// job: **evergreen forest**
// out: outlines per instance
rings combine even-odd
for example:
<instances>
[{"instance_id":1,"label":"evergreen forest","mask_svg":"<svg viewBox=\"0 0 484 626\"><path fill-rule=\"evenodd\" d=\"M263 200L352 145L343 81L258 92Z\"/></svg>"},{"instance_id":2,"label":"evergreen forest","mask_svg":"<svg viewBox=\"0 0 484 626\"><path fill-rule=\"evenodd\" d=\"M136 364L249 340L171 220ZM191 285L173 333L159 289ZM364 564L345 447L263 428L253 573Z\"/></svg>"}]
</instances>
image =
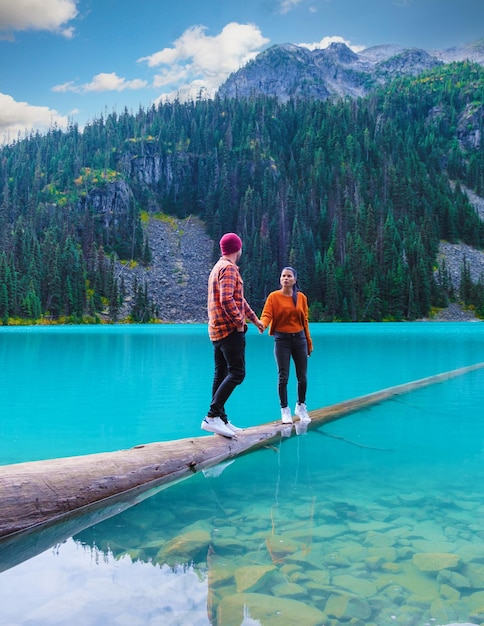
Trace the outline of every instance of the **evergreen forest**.
<instances>
[{"instance_id":1,"label":"evergreen forest","mask_svg":"<svg viewBox=\"0 0 484 626\"><path fill-rule=\"evenodd\" d=\"M459 297L484 317L484 282L472 283L465 267L461 294L454 294L444 265L437 270L436 257L440 240L463 242L481 250L484 245L484 225L464 193L463 186L484 197L484 67L468 62L446 65L416 77L399 78L365 98L335 101L293 100L283 103L269 97L203 100L166 103L137 111L105 114L80 129L73 122L65 131L54 127L46 134L30 134L0 148L0 323L9 324L47 319L59 322L100 322L102 312L107 320L117 321L126 290L114 273L114 261L150 265L150 245L142 222L148 216L161 214L182 218L197 214L216 243L226 231L236 231L244 241L242 264L246 297L253 307L261 309L266 295L277 285L281 267L288 264L297 268L301 287L308 297L312 321L350 321L415 320ZM147 285L137 285L129 321L146 321L164 317L152 304Z\"/></svg>"}]
</instances>

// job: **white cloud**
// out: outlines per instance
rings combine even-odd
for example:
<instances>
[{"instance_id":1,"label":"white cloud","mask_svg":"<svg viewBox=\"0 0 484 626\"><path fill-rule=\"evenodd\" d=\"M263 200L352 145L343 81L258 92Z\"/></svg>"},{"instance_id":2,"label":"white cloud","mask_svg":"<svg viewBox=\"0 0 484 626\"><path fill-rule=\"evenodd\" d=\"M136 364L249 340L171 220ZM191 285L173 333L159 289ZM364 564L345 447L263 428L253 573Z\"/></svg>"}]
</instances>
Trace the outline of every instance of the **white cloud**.
<instances>
[{"instance_id":1,"label":"white cloud","mask_svg":"<svg viewBox=\"0 0 484 626\"><path fill-rule=\"evenodd\" d=\"M174 94L180 98L197 97L200 91L205 91L211 96L231 72L235 71L252 59L270 41L263 36L259 28L251 24L241 24L233 22L226 25L217 36L207 36L205 26L194 26L186 30L174 43L173 47L163 49L149 56L138 59L139 62L145 62L150 67L163 66L152 82L155 87L171 87L168 93L161 94L161 98Z\"/></svg>"},{"instance_id":2,"label":"white cloud","mask_svg":"<svg viewBox=\"0 0 484 626\"><path fill-rule=\"evenodd\" d=\"M68 122L68 118L59 114L56 110L50 109L48 107L31 105L25 102L17 102L10 96L6 94L0 93L0 143L16 140L17 136L34 129L40 132L48 131L54 125L61 127L66 127Z\"/></svg>"},{"instance_id":3,"label":"white cloud","mask_svg":"<svg viewBox=\"0 0 484 626\"><path fill-rule=\"evenodd\" d=\"M0 589L0 602L3 624L149 624L158 623L211 625L207 616L208 586L207 574L188 564L171 569L167 564L161 565L140 561L133 561L126 555L115 558L111 552L103 552L94 547L84 546L71 538L3 573ZM160 616L157 621L153 616Z\"/></svg>"},{"instance_id":4,"label":"white cloud","mask_svg":"<svg viewBox=\"0 0 484 626\"><path fill-rule=\"evenodd\" d=\"M327 36L322 38L319 42L307 43L300 43L296 45L307 48L311 50L320 49L326 48L333 43L343 43L353 51L358 52L362 51L366 47L359 45L354 45L349 41L340 36Z\"/></svg>"},{"instance_id":5,"label":"white cloud","mask_svg":"<svg viewBox=\"0 0 484 626\"><path fill-rule=\"evenodd\" d=\"M0 0L0 33L9 33L17 31L38 30L44 30L56 32L68 37L73 36L73 29L66 24L78 15L76 4L77 0Z\"/></svg>"},{"instance_id":6,"label":"white cloud","mask_svg":"<svg viewBox=\"0 0 484 626\"><path fill-rule=\"evenodd\" d=\"M132 90L141 89L147 86L147 81L140 79L126 80L125 78L119 77L114 73L100 73L93 77L92 82L78 85L71 81L60 85L53 86L53 91L62 93L71 92L82 94L95 92L116 91L120 92L126 90Z\"/></svg>"},{"instance_id":7,"label":"white cloud","mask_svg":"<svg viewBox=\"0 0 484 626\"><path fill-rule=\"evenodd\" d=\"M280 5L280 11L283 15L287 13L300 4L302 0L281 0Z\"/></svg>"}]
</instances>

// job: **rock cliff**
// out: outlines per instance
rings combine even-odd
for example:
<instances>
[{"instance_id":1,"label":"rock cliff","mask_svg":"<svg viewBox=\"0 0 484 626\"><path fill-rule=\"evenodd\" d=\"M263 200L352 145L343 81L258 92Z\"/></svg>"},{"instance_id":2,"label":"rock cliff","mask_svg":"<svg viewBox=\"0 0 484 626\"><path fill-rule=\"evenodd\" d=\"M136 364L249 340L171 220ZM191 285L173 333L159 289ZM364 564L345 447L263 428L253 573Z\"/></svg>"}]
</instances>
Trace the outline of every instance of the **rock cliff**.
<instances>
[{"instance_id":1,"label":"rock cliff","mask_svg":"<svg viewBox=\"0 0 484 626\"><path fill-rule=\"evenodd\" d=\"M153 260L148 268L139 265L135 267L118 263L117 268L118 278L123 278L128 294L119 318L127 317L130 308L135 278L140 285L146 283L149 296L158 307L160 319L165 322L182 323L205 323L207 319L207 281L213 262L217 256L216 246L206 233L204 225L198 218L190 217L183 220L172 219L162 220L151 217L146 227Z\"/></svg>"}]
</instances>

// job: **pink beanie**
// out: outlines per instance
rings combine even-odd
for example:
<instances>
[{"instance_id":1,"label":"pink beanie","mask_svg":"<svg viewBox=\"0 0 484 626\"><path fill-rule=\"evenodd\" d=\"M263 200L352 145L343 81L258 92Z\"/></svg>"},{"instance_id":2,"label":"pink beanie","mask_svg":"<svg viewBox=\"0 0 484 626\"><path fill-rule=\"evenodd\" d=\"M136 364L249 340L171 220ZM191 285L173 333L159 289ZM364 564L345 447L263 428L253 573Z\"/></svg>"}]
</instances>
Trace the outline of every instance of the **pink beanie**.
<instances>
[{"instance_id":1,"label":"pink beanie","mask_svg":"<svg viewBox=\"0 0 484 626\"><path fill-rule=\"evenodd\" d=\"M223 255L229 255L240 250L242 247L242 242L240 238L237 234L233 233L227 233L222 236L220 243L220 247Z\"/></svg>"}]
</instances>

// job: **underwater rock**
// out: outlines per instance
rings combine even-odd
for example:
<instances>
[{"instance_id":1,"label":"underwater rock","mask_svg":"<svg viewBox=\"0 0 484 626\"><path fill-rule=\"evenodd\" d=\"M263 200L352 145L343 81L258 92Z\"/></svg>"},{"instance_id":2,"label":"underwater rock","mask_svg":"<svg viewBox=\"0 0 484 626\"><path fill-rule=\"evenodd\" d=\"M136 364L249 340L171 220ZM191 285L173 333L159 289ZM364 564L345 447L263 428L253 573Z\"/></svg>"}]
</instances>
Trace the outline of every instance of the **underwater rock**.
<instances>
[{"instance_id":1,"label":"underwater rock","mask_svg":"<svg viewBox=\"0 0 484 626\"><path fill-rule=\"evenodd\" d=\"M217 623L226 626L241 626L244 615L244 611L250 613L251 618L258 621L265 626L286 626L294 624L298 626L320 626L327 623L327 616L321 611L304 603L295 600L256 593L243 593L224 597L220 602L217 611Z\"/></svg>"},{"instance_id":2,"label":"underwater rock","mask_svg":"<svg viewBox=\"0 0 484 626\"><path fill-rule=\"evenodd\" d=\"M417 540L412 541L412 545L418 552L425 553L452 553L456 552L456 545L450 542L446 541L439 541Z\"/></svg>"},{"instance_id":3,"label":"underwater rock","mask_svg":"<svg viewBox=\"0 0 484 626\"><path fill-rule=\"evenodd\" d=\"M346 621L354 618L366 620L371 616L371 611L370 606L366 600L350 594L344 593L343 594L330 596L326 604L325 611L329 616Z\"/></svg>"},{"instance_id":4,"label":"underwater rock","mask_svg":"<svg viewBox=\"0 0 484 626\"><path fill-rule=\"evenodd\" d=\"M364 561L369 570L379 570L386 561L383 557L374 555L375 556L369 556L365 557Z\"/></svg>"},{"instance_id":5,"label":"underwater rock","mask_svg":"<svg viewBox=\"0 0 484 626\"><path fill-rule=\"evenodd\" d=\"M473 611L480 610L484 610L484 591L480 591L471 594L467 599L469 605Z\"/></svg>"},{"instance_id":6,"label":"underwater rock","mask_svg":"<svg viewBox=\"0 0 484 626\"><path fill-rule=\"evenodd\" d=\"M464 616L467 618L469 614L469 609L467 605L460 601L448 601L441 599L436 599L431 603L430 612L435 623L440 624L447 624L450 622L456 622Z\"/></svg>"},{"instance_id":7,"label":"underwater rock","mask_svg":"<svg viewBox=\"0 0 484 626\"><path fill-rule=\"evenodd\" d=\"M209 532L203 529L189 531L175 537L169 541L161 548L156 556L155 562L173 564L190 562L202 551L207 551L211 541L211 536Z\"/></svg>"},{"instance_id":8,"label":"underwater rock","mask_svg":"<svg viewBox=\"0 0 484 626\"><path fill-rule=\"evenodd\" d=\"M461 595L458 590L451 586L446 584L442 584L440 588L440 595L443 599L448 600L455 601L459 600Z\"/></svg>"},{"instance_id":9,"label":"underwater rock","mask_svg":"<svg viewBox=\"0 0 484 626\"><path fill-rule=\"evenodd\" d=\"M317 569L324 569L328 557L325 553L323 547L314 544L310 549L300 550L294 554L288 555L285 561L287 563L299 565L306 571L308 564ZM350 564L346 559L344 564Z\"/></svg>"},{"instance_id":10,"label":"underwater rock","mask_svg":"<svg viewBox=\"0 0 484 626\"><path fill-rule=\"evenodd\" d=\"M340 524L323 524L311 528L311 535L314 540L324 540L336 537L344 533L347 533L347 529L346 525ZM289 533L293 539L307 538L308 534L308 526L306 525Z\"/></svg>"},{"instance_id":11,"label":"underwater rock","mask_svg":"<svg viewBox=\"0 0 484 626\"><path fill-rule=\"evenodd\" d=\"M397 558L397 551L394 547L376 546L368 547L366 551L368 557L377 557L382 558L389 562L394 562Z\"/></svg>"},{"instance_id":12,"label":"underwater rock","mask_svg":"<svg viewBox=\"0 0 484 626\"><path fill-rule=\"evenodd\" d=\"M308 596L306 589L302 586L295 583L287 582L276 585L272 588L272 593L276 596L287 598L298 599L302 601Z\"/></svg>"},{"instance_id":13,"label":"underwater rock","mask_svg":"<svg viewBox=\"0 0 484 626\"><path fill-rule=\"evenodd\" d=\"M353 593L365 598L373 596L377 594L377 589L375 585L368 580L349 575L340 575L333 577L332 583L334 586L343 588L352 591Z\"/></svg>"},{"instance_id":14,"label":"underwater rock","mask_svg":"<svg viewBox=\"0 0 484 626\"><path fill-rule=\"evenodd\" d=\"M464 576L458 572L448 570L444 569L439 572L437 577L437 581L442 584L445 583L457 589L463 589L470 588L471 584L469 580Z\"/></svg>"},{"instance_id":15,"label":"underwater rock","mask_svg":"<svg viewBox=\"0 0 484 626\"><path fill-rule=\"evenodd\" d=\"M425 519L413 524L412 533L411 533L415 538L434 542L447 542L447 538L443 531L442 526L434 521L430 512L428 512L429 519ZM421 512L426 512L422 509L420 509Z\"/></svg>"},{"instance_id":16,"label":"underwater rock","mask_svg":"<svg viewBox=\"0 0 484 626\"><path fill-rule=\"evenodd\" d=\"M462 573L469 579L472 588L477 589L484 589L484 566L476 563L467 564Z\"/></svg>"},{"instance_id":17,"label":"underwater rock","mask_svg":"<svg viewBox=\"0 0 484 626\"><path fill-rule=\"evenodd\" d=\"M366 534L364 543L366 545L382 547L392 547L395 543L395 538L388 533L384 533L380 532L371 531Z\"/></svg>"},{"instance_id":18,"label":"underwater rock","mask_svg":"<svg viewBox=\"0 0 484 626\"><path fill-rule=\"evenodd\" d=\"M247 546L245 542L243 537L239 536L231 536L227 534L218 533L214 533L212 537L212 542L215 549L222 551L229 551L234 554L243 554L247 551Z\"/></svg>"},{"instance_id":19,"label":"underwater rock","mask_svg":"<svg viewBox=\"0 0 484 626\"><path fill-rule=\"evenodd\" d=\"M438 597L438 592L439 586L434 579L416 569L414 565L401 563L401 572L397 573L385 573L378 576L373 581L380 591L389 585L398 585L408 593L415 595L419 602L422 600L426 602L430 602L434 598Z\"/></svg>"},{"instance_id":20,"label":"underwater rock","mask_svg":"<svg viewBox=\"0 0 484 626\"><path fill-rule=\"evenodd\" d=\"M459 554L465 562L484 562L484 544L473 541L472 543L461 545L454 551Z\"/></svg>"},{"instance_id":21,"label":"underwater rock","mask_svg":"<svg viewBox=\"0 0 484 626\"><path fill-rule=\"evenodd\" d=\"M348 527L351 531L357 533L368 532L375 532L388 530L391 526L390 524L383 522L378 521L358 522L348 521Z\"/></svg>"},{"instance_id":22,"label":"underwater rock","mask_svg":"<svg viewBox=\"0 0 484 626\"><path fill-rule=\"evenodd\" d=\"M419 506L424 504L427 497L424 492L416 491L418 492L414 492L405 494L399 494L399 498L402 503L406 505Z\"/></svg>"},{"instance_id":23,"label":"underwater rock","mask_svg":"<svg viewBox=\"0 0 484 626\"><path fill-rule=\"evenodd\" d=\"M330 573L326 570L309 570L305 572L308 581L307 585L308 587L319 586L323 588L330 584Z\"/></svg>"},{"instance_id":24,"label":"underwater rock","mask_svg":"<svg viewBox=\"0 0 484 626\"><path fill-rule=\"evenodd\" d=\"M235 577L237 590L239 593L255 591L263 586L270 573L276 570L275 566L269 565L249 565L237 568L234 573Z\"/></svg>"},{"instance_id":25,"label":"underwater rock","mask_svg":"<svg viewBox=\"0 0 484 626\"><path fill-rule=\"evenodd\" d=\"M235 568L234 559L229 559L216 555L210 548L208 557L209 571L208 569L209 584L210 588L217 588L232 581L234 577L234 572Z\"/></svg>"},{"instance_id":26,"label":"underwater rock","mask_svg":"<svg viewBox=\"0 0 484 626\"><path fill-rule=\"evenodd\" d=\"M456 567L461 560L459 555L443 553L418 553L413 556L412 561L420 571L433 572L437 572L441 570Z\"/></svg>"},{"instance_id":27,"label":"underwater rock","mask_svg":"<svg viewBox=\"0 0 484 626\"><path fill-rule=\"evenodd\" d=\"M279 562L284 559L288 555L297 552L300 548L300 544L286 537L279 535L272 535L266 538L266 547L273 562Z\"/></svg>"}]
</instances>

